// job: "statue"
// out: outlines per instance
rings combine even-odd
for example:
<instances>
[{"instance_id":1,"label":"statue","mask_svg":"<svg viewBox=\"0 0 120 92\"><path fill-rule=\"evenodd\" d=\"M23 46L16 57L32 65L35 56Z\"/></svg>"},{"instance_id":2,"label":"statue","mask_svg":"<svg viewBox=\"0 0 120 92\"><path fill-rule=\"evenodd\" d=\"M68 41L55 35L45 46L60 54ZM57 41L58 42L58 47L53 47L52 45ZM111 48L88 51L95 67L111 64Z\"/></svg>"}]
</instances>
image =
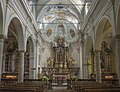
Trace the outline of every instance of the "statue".
<instances>
[{"instance_id":1,"label":"statue","mask_svg":"<svg viewBox=\"0 0 120 92\"><path fill-rule=\"evenodd\" d=\"M56 52L57 56L57 61L59 62L63 62L64 60L64 39L62 38L58 38L57 44L57 48Z\"/></svg>"},{"instance_id":2,"label":"statue","mask_svg":"<svg viewBox=\"0 0 120 92\"><path fill-rule=\"evenodd\" d=\"M53 60L50 56L47 60L47 67L52 67L53 65Z\"/></svg>"},{"instance_id":3,"label":"statue","mask_svg":"<svg viewBox=\"0 0 120 92\"><path fill-rule=\"evenodd\" d=\"M74 66L74 62L75 62L73 58L71 57L68 58L68 63L70 67Z\"/></svg>"}]
</instances>

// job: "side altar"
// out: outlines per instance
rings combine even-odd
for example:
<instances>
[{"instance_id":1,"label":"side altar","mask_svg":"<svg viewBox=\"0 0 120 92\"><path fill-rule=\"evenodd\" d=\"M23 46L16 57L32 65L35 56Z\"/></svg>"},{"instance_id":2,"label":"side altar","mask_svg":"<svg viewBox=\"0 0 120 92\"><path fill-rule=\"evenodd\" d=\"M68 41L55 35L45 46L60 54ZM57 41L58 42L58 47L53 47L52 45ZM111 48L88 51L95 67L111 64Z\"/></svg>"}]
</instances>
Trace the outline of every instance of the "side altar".
<instances>
[{"instance_id":1,"label":"side altar","mask_svg":"<svg viewBox=\"0 0 120 92\"><path fill-rule=\"evenodd\" d=\"M67 81L67 80L72 78L73 76L77 78L79 71L79 67L76 67L76 62L71 56L69 52L69 44L66 42L65 42L64 38L60 37L59 37L53 45L52 43L51 50L52 48L52 53L51 57L48 58L46 62L47 62L46 65L47 63L46 67L42 67L42 75L46 76L51 80L59 84L61 84L65 81Z\"/></svg>"}]
</instances>

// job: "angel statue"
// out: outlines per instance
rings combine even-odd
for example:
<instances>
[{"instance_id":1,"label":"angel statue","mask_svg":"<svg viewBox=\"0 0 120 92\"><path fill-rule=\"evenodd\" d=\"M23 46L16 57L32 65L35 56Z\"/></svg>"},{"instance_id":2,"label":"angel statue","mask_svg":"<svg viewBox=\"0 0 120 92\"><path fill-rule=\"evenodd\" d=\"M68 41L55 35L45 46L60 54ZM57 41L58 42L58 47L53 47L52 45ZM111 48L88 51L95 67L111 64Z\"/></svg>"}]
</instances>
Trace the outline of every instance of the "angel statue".
<instances>
[{"instance_id":1,"label":"angel statue","mask_svg":"<svg viewBox=\"0 0 120 92\"><path fill-rule=\"evenodd\" d=\"M72 66L74 62L74 60L71 56L70 58L69 56L68 61L69 66Z\"/></svg>"},{"instance_id":2,"label":"angel statue","mask_svg":"<svg viewBox=\"0 0 120 92\"><path fill-rule=\"evenodd\" d=\"M50 56L47 60L47 67L52 67L53 65L53 60Z\"/></svg>"}]
</instances>

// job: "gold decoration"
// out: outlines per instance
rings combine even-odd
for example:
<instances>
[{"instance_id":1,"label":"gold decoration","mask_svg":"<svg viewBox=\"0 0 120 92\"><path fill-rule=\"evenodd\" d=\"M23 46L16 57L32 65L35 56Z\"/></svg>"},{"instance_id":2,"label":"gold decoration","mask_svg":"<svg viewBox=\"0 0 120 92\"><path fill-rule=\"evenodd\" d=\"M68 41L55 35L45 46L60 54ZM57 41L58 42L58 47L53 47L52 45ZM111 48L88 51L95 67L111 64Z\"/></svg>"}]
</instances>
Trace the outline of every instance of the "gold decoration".
<instances>
[{"instance_id":1,"label":"gold decoration","mask_svg":"<svg viewBox=\"0 0 120 92\"><path fill-rule=\"evenodd\" d=\"M47 67L53 67L53 60L50 56L47 60Z\"/></svg>"}]
</instances>

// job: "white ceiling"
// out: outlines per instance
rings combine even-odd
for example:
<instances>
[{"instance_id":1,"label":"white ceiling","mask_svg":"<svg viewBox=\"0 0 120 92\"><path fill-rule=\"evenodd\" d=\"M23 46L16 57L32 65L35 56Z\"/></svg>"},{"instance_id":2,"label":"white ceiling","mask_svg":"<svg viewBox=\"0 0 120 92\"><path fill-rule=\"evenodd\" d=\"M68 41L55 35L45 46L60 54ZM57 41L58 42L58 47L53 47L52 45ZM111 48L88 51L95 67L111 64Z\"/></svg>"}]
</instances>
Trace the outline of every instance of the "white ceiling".
<instances>
[{"instance_id":1,"label":"white ceiling","mask_svg":"<svg viewBox=\"0 0 120 92\"><path fill-rule=\"evenodd\" d=\"M80 24L79 23L83 22L83 15L81 11L83 7L84 3L84 0L36 0L37 2L35 3L36 15L36 20L39 26L42 26L39 28L43 28L41 30L42 36L45 41L50 42L48 43L54 42L54 41L56 37L56 36L60 36L64 37L67 42L71 43L77 41L78 37L79 37L78 33ZM60 32L62 29L64 32L60 34ZM70 29L73 34L71 36ZM50 31L50 33L47 32ZM61 27L63 28L58 28ZM58 31L59 29L60 31ZM48 35L49 33L49 37Z\"/></svg>"}]
</instances>

